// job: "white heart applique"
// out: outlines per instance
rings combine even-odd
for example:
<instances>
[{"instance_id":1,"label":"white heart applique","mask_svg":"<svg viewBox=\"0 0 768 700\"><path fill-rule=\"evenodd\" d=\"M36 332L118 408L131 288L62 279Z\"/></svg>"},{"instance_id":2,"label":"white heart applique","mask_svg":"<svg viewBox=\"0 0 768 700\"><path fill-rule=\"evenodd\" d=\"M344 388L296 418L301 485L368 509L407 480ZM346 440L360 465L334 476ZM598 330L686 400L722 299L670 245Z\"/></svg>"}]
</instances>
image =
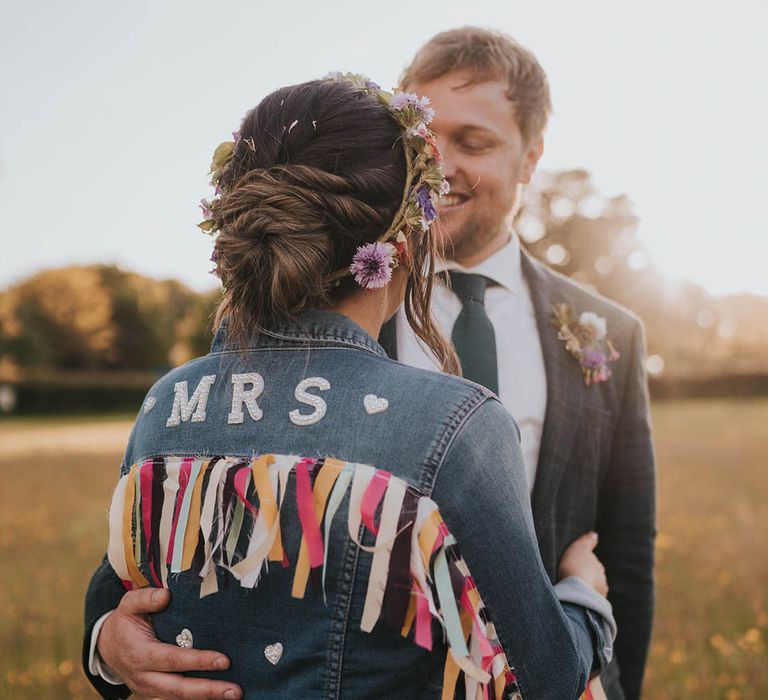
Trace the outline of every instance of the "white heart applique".
<instances>
[{"instance_id":1,"label":"white heart applique","mask_svg":"<svg viewBox=\"0 0 768 700\"><path fill-rule=\"evenodd\" d=\"M181 633L176 636L176 642L179 647L184 648L193 648L193 638L191 632L186 628L181 631Z\"/></svg>"},{"instance_id":2,"label":"white heart applique","mask_svg":"<svg viewBox=\"0 0 768 700\"><path fill-rule=\"evenodd\" d=\"M385 398L376 396L375 394L369 394L364 397L364 405L366 412L370 415L378 414L387 410L389 406L389 401Z\"/></svg>"},{"instance_id":3,"label":"white heart applique","mask_svg":"<svg viewBox=\"0 0 768 700\"><path fill-rule=\"evenodd\" d=\"M153 409L156 404L157 400L154 396L150 396L144 401L143 412L146 415Z\"/></svg>"},{"instance_id":4,"label":"white heart applique","mask_svg":"<svg viewBox=\"0 0 768 700\"><path fill-rule=\"evenodd\" d=\"M265 648L264 652L265 656L269 662L273 665L277 665L281 658L283 653L283 645L279 642L269 645Z\"/></svg>"}]
</instances>

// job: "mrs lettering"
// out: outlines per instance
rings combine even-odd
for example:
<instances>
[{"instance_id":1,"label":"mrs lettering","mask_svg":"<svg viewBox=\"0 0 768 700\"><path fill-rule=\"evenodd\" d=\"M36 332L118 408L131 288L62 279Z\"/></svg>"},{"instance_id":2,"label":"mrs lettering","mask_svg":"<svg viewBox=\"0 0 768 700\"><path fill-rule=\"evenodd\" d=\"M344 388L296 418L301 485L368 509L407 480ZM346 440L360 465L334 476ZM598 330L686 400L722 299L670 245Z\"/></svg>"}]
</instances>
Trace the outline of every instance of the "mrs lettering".
<instances>
[{"instance_id":1,"label":"mrs lettering","mask_svg":"<svg viewBox=\"0 0 768 700\"><path fill-rule=\"evenodd\" d=\"M216 380L216 375L205 375L200 379L190 397L189 386L186 380L178 382L174 385L174 399L171 413L166 422L166 427L171 428L179 426L183 422L205 422L207 415L206 411L210 391ZM232 394L231 406L227 421L229 425L243 424L247 412L251 420L258 421L263 417L263 412L257 402L264 390L265 385L263 376L255 372L231 374ZM312 409L309 413L297 408L289 412L288 417L296 426L306 426L318 423L326 415L327 407L325 400L313 391L328 391L331 387L330 383L323 377L311 377L303 380L295 387L294 395L296 400Z\"/></svg>"}]
</instances>

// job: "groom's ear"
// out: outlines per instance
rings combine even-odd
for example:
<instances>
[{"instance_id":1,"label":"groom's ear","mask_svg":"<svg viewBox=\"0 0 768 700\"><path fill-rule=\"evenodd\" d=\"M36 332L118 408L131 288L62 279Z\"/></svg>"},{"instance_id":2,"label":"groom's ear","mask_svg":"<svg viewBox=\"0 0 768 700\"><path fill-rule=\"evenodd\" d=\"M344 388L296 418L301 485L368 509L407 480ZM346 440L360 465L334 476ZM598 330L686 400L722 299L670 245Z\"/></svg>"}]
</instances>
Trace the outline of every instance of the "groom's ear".
<instances>
[{"instance_id":1,"label":"groom's ear","mask_svg":"<svg viewBox=\"0 0 768 700\"><path fill-rule=\"evenodd\" d=\"M543 135L532 141L527 147L525 154L525 158L520 179L520 184L529 184L532 178L539 160L543 153L544 147L544 142Z\"/></svg>"}]
</instances>

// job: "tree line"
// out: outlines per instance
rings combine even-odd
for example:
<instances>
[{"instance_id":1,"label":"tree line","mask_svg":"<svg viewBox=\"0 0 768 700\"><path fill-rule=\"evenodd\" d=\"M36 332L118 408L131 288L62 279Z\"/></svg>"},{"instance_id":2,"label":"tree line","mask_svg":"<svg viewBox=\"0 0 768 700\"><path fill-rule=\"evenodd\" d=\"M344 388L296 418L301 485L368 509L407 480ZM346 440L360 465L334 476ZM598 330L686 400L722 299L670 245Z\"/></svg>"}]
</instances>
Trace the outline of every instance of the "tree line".
<instances>
[{"instance_id":1,"label":"tree line","mask_svg":"<svg viewBox=\"0 0 768 700\"><path fill-rule=\"evenodd\" d=\"M711 298L700 286L666 279L654 265L638 234L638 220L627 196L605 197L595 187L587 170L542 173L527 190L515 225L527 250L550 266L635 311L646 323L649 353L654 356L655 370L680 378L729 374L768 374L768 299L756 297ZM211 317L219 292L196 293L177 280L155 280L108 264L44 270L0 293L0 382L11 375L39 369L81 371L104 370L157 371L207 352L211 338Z\"/></svg>"}]
</instances>

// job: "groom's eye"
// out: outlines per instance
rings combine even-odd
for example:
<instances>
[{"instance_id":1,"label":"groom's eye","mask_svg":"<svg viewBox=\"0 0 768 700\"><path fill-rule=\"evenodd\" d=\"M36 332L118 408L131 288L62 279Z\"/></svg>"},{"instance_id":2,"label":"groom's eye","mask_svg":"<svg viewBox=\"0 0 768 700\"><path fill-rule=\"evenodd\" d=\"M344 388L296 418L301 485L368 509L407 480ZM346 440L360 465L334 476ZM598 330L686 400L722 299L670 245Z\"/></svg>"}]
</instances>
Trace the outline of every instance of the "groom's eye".
<instances>
[{"instance_id":1,"label":"groom's eye","mask_svg":"<svg viewBox=\"0 0 768 700\"><path fill-rule=\"evenodd\" d=\"M476 154L482 153L488 151L493 145L488 141L483 139L465 139L459 142L459 147L467 153Z\"/></svg>"}]
</instances>

